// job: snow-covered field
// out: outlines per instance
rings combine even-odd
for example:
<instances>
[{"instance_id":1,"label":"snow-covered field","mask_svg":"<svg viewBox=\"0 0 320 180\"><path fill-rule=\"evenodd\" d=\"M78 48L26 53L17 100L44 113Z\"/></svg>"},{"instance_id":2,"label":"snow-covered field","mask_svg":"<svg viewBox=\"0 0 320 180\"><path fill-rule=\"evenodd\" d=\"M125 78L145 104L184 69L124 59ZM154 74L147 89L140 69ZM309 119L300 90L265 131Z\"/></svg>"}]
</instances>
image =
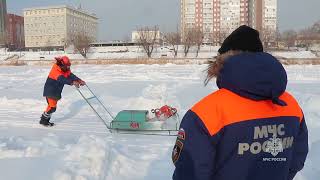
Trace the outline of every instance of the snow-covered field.
<instances>
[{"instance_id":1,"label":"snow-covered field","mask_svg":"<svg viewBox=\"0 0 320 180\"><path fill-rule=\"evenodd\" d=\"M308 51L286 51L280 52L274 51L276 52L272 52L270 53L274 56L281 57L289 59L294 59L298 58L302 59L307 58L317 58L316 54L312 53L314 52Z\"/></svg>"},{"instance_id":2,"label":"snow-covered field","mask_svg":"<svg viewBox=\"0 0 320 180\"><path fill-rule=\"evenodd\" d=\"M46 105L45 100L42 96L43 85L47 77L50 67L38 66L1 66L0 72L0 180L7 180L144 180L170 180L174 167L171 160L171 152L175 139L174 137L110 134L73 87L66 86L63 95L63 99L59 102L57 111L53 117L56 126L52 128L46 128L38 125L39 118ZM204 72L206 65L169 65L81 65L73 67L74 73L85 80L101 99L114 115L122 109L150 109L168 104L178 108L181 116L196 102L217 88L213 82L206 87L203 86ZM291 66L286 68L289 76L288 90L296 96L304 111L309 129L310 143L310 152L304 169L294 180L316 180L320 179L320 88L320 66Z\"/></svg>"},{"instance_id":3,"label":"snow-covered field","mask_svg":"<svg viewBox=\"0 0 320 180\"><path fill-rule=\"evenodd\" d=\"M138 46L120 46L116 47L91 47L87 55L87 59L124 59L128 59L147 58L146 54L142 48ZM49 61L53 60L57 56L68 55L72 59L80 60L84 60L85 58L79 54L75 54L73 49L68 49L64 52L65 51L41 51L31 52L27 51L17 52L6 52L4 49L0 50L0 62L6 60L11 59L16 59L24 61ZM196 47L191 47L187 56L188 57L184 57L183 46L179 46L178 51L177 58L187 58L191 59L198 58L211 58L217 55L219 47L217 46L213 46L203 45L200 49L198 56L196 56ZM290 59L303 59L318 58L317 54L316 52L308 51L302 49L297 51L277 51L269 52L275 56ZM173 53L172 47L168 46L161 46L155 48L152 54L152 58L174 58Z\"/></svg>"}]
</instances>

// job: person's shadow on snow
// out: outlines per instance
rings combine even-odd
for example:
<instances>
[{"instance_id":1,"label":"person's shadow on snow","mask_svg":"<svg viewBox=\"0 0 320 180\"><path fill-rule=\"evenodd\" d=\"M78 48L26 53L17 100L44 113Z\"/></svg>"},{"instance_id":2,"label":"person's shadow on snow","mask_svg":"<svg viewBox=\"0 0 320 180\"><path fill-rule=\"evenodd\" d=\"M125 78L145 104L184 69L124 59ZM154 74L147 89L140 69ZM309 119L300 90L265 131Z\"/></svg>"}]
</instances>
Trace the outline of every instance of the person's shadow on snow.
<instances>
[{"instance_id":1,"label":"person's shadow on snow","mask_svg":"<svg viewBox=\"0 0 320 180\"><path fill-rule=\"evenodd\" d=\"M85 101L81 99L81 100L76 101L71 104L69 108L69 112L65 115L62 117L55 119L54 117L53 121L56 123L60 123L68 119L72 118L76 115L81 111L82 107L86 105L86 102Z\"/></svg>"}]
</instances>

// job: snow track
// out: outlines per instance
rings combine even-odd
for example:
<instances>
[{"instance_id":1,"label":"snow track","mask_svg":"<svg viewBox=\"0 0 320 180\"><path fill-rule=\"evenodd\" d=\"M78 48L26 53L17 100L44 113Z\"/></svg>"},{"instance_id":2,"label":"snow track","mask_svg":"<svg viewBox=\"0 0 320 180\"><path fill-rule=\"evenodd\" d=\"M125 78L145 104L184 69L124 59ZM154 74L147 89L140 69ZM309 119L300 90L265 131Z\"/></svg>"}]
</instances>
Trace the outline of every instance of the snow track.
<instances>
[{"instance_id":1,"label":"snow track","mask_svg":"<svg viewBox=\"0 0 320 180\"><path fill-rule=\"evenodd\" d=\"M42 112L46 106L45 100L42 96L43 85L50 67L22 66L18 67L0 67L0 159L1 179L12 180L148 180L170 180L174 169L171 160L171 153L176 137L153 136L118 134L110 133L76 91L72 88L66 86L63 93L63 98L58 104L57 112L53 115L52 119L57 125L53 127L44 127L38 124ZM172 105L178 108L181 117L191 106L216 88L213 82L206 87L203 87L205 65L172 65L116 65L100 66L82 65L73 67L75 74L87 81L101 101L115 114L124 109L151 109L166 104ZM292 66L287 67L289 82L288 90L298 99L304 111L309 130L310 153L303 171L294 180L311 180L320 179L319 157L320 143L320 66Z\"/></svg>"}]
</instances>

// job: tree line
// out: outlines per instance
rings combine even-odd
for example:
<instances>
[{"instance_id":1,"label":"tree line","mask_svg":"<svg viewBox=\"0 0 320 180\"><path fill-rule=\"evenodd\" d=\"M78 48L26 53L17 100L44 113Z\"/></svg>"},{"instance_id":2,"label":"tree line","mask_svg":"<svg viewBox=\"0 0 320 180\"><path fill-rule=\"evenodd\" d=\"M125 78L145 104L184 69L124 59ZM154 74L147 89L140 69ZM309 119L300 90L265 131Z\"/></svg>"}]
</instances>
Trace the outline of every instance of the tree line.
<instances>
[{"instance_id":1,"label":"tree line","mask_svg":"<svg viewBox=\"0 0 320 180\"><path fill-rule=\"evenodd\" d=\"M196 56L197 58L200 51L201 45L205 43L213 45L214 44L218 45L222 43L224 39L229 35L225 32L220 32L219 34L207 33L203 32L202 28L199 27L183 28L182 32L178 27L175 31L163 33L164 34L160 33L159 26L147 26L137 28L138 37L136 43L143 49L146 54L148 58L151 58L155 48L165 43L172 51L174 57L177 57L179 48L181 48L185 57L187 56L189 52L192 47L196 49ZM311 26L299 31L292 30L288 30L281 33L278 31L275 32L268 29L263 29L260 33L261 38L264 43L266 49L273 47L279 49L282 45L289 49L292 47L303 47L309 50L312 45L320 42L320 21ZM90 47L90 43L92 43L92 39L83 33L76 34L65 43L69 44L73 44L76 50L85 57Z\"/></svg>"},{"instance_id":2,"label":"tree line","mask_svg":"<svg viewBox=\"0 0 320 180\"><path fill-rule=\"evenodd\" d=\"M306 28L299 31L292 30L288 30L278 34L278 41L283 42L289 50L290 47L298 46L296 47L303 47L307 49L305 50L309 50L312 45L315 44L320 43L320 21L318 21L311 26Z\"/></svg>"}]
</instances>

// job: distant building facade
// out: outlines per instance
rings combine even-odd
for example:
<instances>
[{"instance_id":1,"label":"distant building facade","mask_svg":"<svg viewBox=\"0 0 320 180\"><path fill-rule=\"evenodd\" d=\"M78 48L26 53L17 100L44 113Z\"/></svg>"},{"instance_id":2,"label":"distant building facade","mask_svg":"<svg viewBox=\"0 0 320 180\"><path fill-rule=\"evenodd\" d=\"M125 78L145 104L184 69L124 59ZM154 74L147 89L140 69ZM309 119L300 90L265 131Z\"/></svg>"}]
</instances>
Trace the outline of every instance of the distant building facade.
<instances>
[{"instance_id":1,"label":"distant building facade","mask_svg":"<svg viewBox=\"0 0 320 180\"><path fill-rule=\"evenodd\" d=\"M249 25L256 29L260 32L261 38L265 41L269 41L265 43L273 42L275 41L277 29L277 0L250 0L249 3L249 8L253 10L249 12Z\"/></svg>"},{"instance_id":2,"label":"distant building facade","mask_svg":"<svg viewBox=\"0 0 320 180\"><path fill-rule=\"evenodd\" d=\"M141 40L140 39L142 33L144 37L145 36L146 39L151 40L155 39L155 43L162 43L163 41L163 36L161 32L159 31L151 31L153 30L146 31L141 30L137 31L133 31L132 34L132 40L131 38L132 43L137 43Z\"/></svg>"},{"instance_id":3,"label":"distant building facade","mask_svg":"<svg viewBox=\"0 0 320 180\"><path fill-rule=\"evenodd\" d=\"M7 13L6 0L0 0L0 47L2 47L6 45L6 22L7 24L6 19Z\"/></svg>"},{"instance_id":4,"label":"distant building facade","mask_svg":"<svg viewBox=\"0 0 320 180\"><path fill-rule=\"evenodd\" d=\"M7 44L8 48L12 50L22 49L25 47L24 26L24 17L13 14L7 14Z\"/></svg>"},{"instance_id":5,"label":"distant building facade","mask_svg":"<svg viewBox=\"0 0 320 180\"><path fill-rule=\"evenodd\" d=\"M25 44L27 48L43 48L47 47L62 48L69 44L73 42L75 37L80 34L89 37L92 41L96 41L97 37L98 27L98 19L96 15L86 12L81 9L76 9L72 7L66 6L49 6L51 7L29 8L24 10Z\"/></svg>"},{"instance_id":6,"label":"distant building facade","mask_svg":"<svg viewBox=\"0 0 320 180\"><path fill-rule=\"evenodd\" d=\"M187 29L194 28L200 28L204 35L204 43L209 42L216 44L220 44L228 34L241 25L248 25L259 30L261 32L268 30L271 34L276 32L277 26L277 0L181 0L181 34L183 38Z\"/></svg>"}]
</instances>

